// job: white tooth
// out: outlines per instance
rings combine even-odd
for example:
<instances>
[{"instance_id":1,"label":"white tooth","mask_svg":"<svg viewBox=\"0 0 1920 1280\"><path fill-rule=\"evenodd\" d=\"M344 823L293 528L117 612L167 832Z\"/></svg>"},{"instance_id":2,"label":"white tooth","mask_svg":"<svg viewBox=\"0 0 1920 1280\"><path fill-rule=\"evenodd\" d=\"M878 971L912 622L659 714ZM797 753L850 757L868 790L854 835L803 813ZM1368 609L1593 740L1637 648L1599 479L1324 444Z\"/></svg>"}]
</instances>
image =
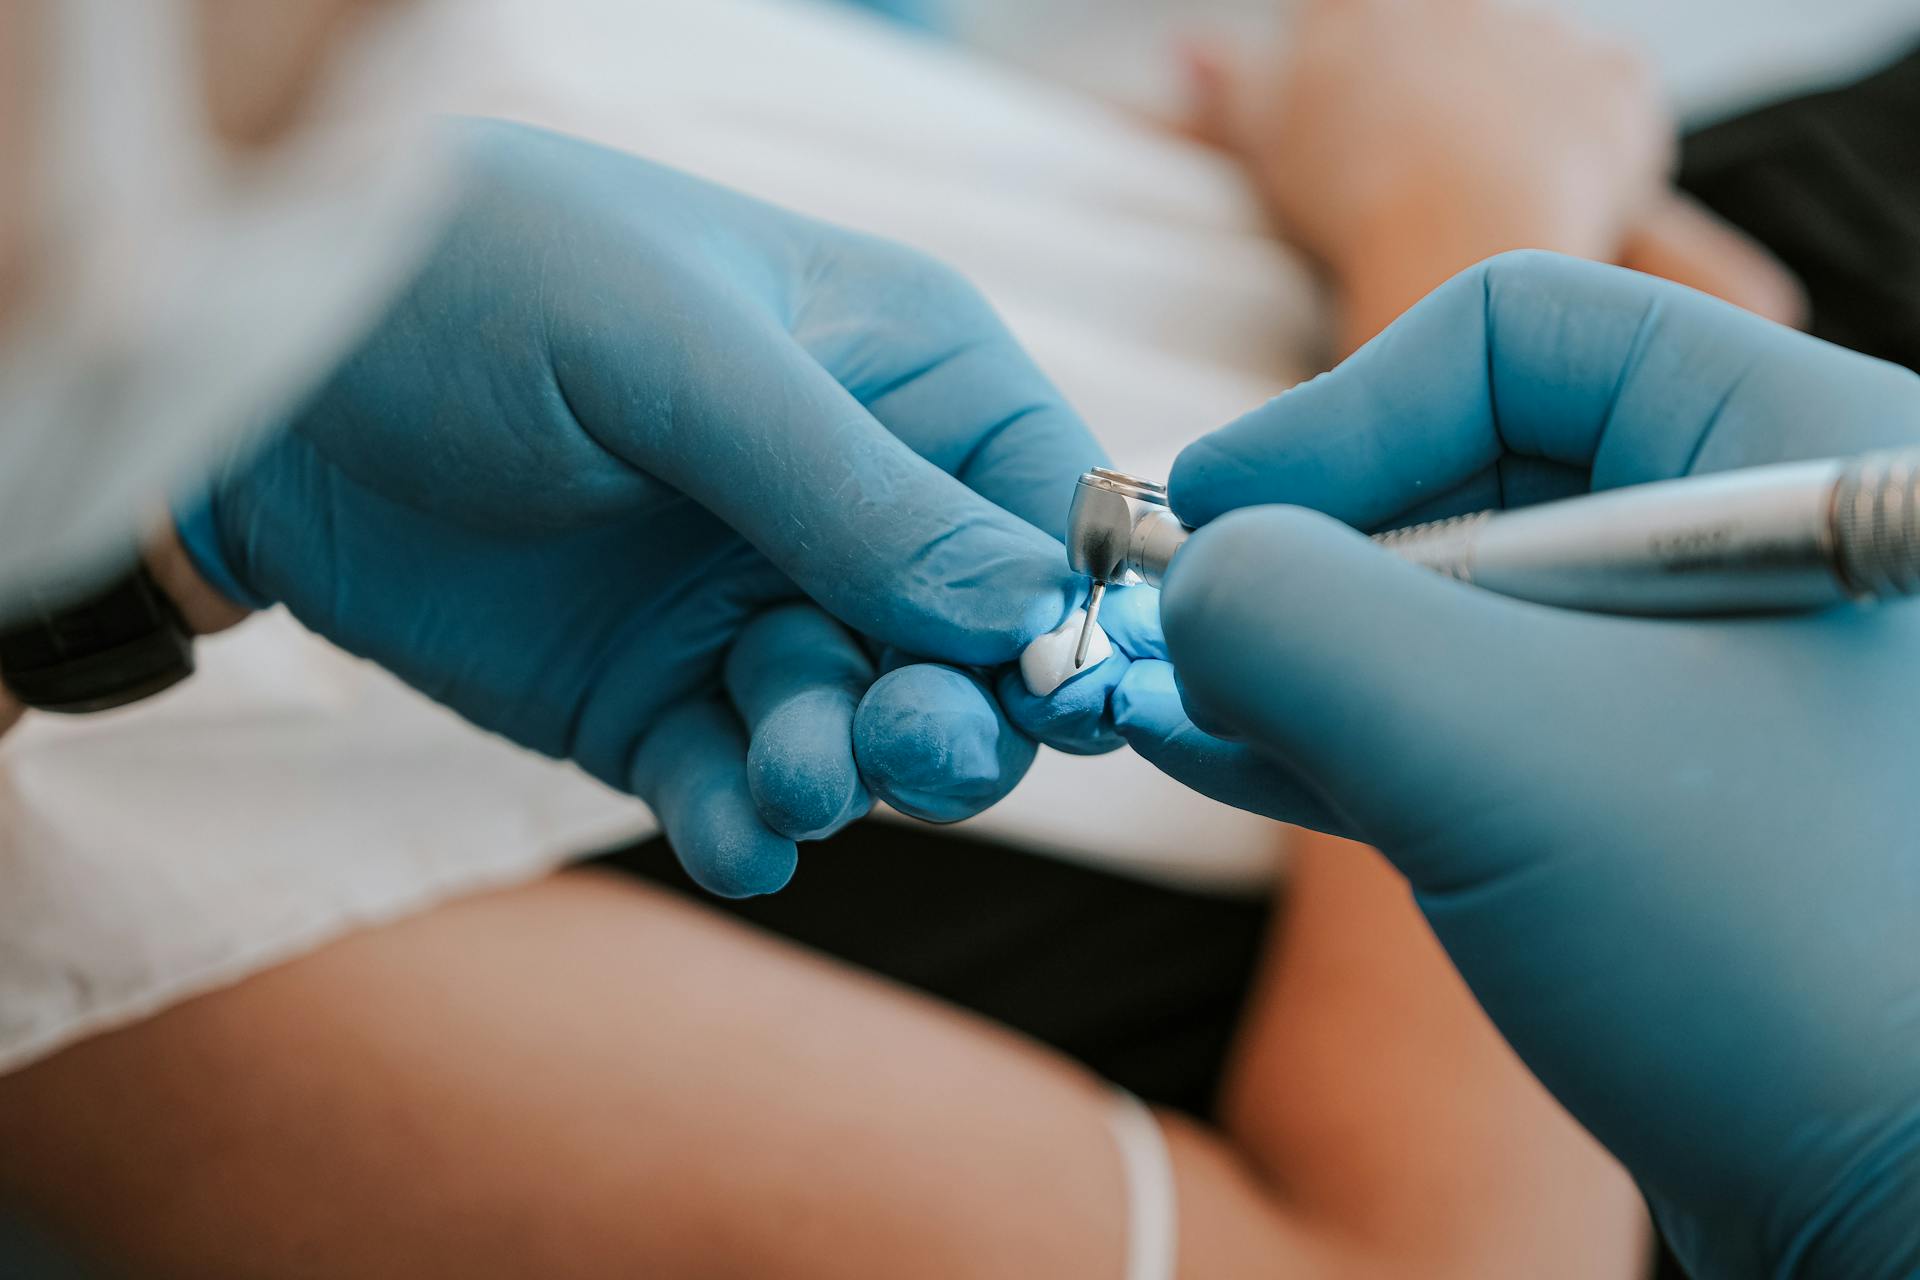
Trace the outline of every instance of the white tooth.
<instances>
[{"instance_id":1,"label":"white tooth","mask_svg":"<svg viewBox=\"0 0 1920 1280\"><path fill-rule=\"evenodd\" d=\"M1112 645L1104 630L1096 623L1091 629L1085 664L1077 670L1074 665L1074 655L1085 610L1076 609L1058 628L1032 641L1020 655L1020 670L1028 689L1036 696L1045 697L1076 676L1097 666L1112 654Z\"/></svg>"}]
</instances>

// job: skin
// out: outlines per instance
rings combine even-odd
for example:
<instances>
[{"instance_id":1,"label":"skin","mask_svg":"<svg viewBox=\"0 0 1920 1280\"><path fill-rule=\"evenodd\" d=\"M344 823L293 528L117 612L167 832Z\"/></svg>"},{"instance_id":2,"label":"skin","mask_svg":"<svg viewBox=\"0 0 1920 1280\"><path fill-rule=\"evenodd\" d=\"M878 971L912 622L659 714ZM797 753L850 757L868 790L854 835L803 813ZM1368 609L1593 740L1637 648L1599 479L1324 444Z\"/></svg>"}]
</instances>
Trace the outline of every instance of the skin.
<instances>
[{"instance_id":1,"label":"skin","mask_svg":"<svg viewBox=\"0 0 1920 1280\"><path fill-rule=\"evenodd\" d=\"M0 1194L124 1273L146 1276L448 1276L1119 1277L1125 1214L1121 1168L1106 1129L1107 1089L1065 1061L1000 1029L638 885L578 871L366 932L0 1080ZM1310 851L1236 1057L1226 1132L1163 1115L1177 1175L1183 1277L1631 1276L1641 1256L1636 1200L1621 1174L1523 1075L1428 942L1401 943L1413 919L1402 889L1378 896L1350 874L1371 864L1342 849L1324 862Z\"/></svg>"},{"instance_id":2,"label":"skin","mask_svg":"<svg viewBox=\"0 0 1920 1280\"><path fill-rule=\"evenodd\" d=\"M35 104L39 89L35 53L44 16L37 0L0 0L0 331L2 335L26 288L30 250L34 237L33 217L38 194L34 184L36 127Z\"/></svg>"},{"instance_id":3,"label":"skin","mask_svg":"<svg viewBox=\"0 0 1920 1280\"><path fill-rule=\"evenodd\" d=\"M353 38L364 21L407 0L276 0L270 5L249 0L197 0L196 32L205 65L211 69L204 84L209 123L216 136L237 152L268 150L296 127L324 80L330 62Z\"/></svg>"},{"instance_id":4,"label":"skin","mask_svg":"<svg viewBox=\"0 0 1920 1280\"><path fill-rule=\"evenodd\" d=\"M144 562L157 583L173 603L190 631L200 635L213 634L235 625L249 616L250 610L234 603L210 586L201 575L187 553L171 520L162 520L144 548Z\"/></svg>"},{"instance_id":5,"label":"skin","mask_svg":"<svg viewBox=\"0 0 1920 1280\"><path fill-rule=\"evenodd\" d=\"M328 65L370 15L406 0L278 0L267 6L247 0L198 0L191 12L206 71L202 87L211 133L237 152L269 150L295 128L323 82ZM29 282L29 265L46 229L37 225L41 80L50 15L45 0L0 0L0 332L23 303Z\"/></svg>"},{"instance_id":6,"label":"skin","mask_svg":"<svg viewBox=\"0 0 1920 1280\"><path fill-rule=\"evenodd\" d=\"M1540 248L1655 271L1789 324L1804 316L1804 302L1793 279L1756 244L1671 190L1668 180L1675 149L1675 126L1646 62L1634 50L1586 31L1559 15L1488 0L1305 0L1279 50L1252 64L1201 49L1188 54L1195 132L1240 157L1283 234L1317 258L1339 292L1338 352L1348 353L1459 269L1509 249Z\"/></svg>"},{"instance_id":7,"label":"skin","mask_svg":"<svg viewBox=\"0 0 1920 1280\"><path fill-rule=\"evenodd\" d=\"M1652 208L1630 232L1621 250L1620 264L1681 283L1726 300L1789 327L1806 328L1811 305L1800 281L1763 246L1684 194L1671 193Z\"/></svg>"},{"instance_id":8,"label":"skin","mask_svg":"<svg viewBox=\"0 0 1920 1280\"><path fill-rule=\"evenodd\" d=\"M1409 1270L1376 1274L1630 1276L1644 1269L1649 1239L1637 1191L1594 1140L1577 1127L1494 1033L1419 915L1404 881L1371 849L1329 836L1303 832L1295 834L1287 890L1221 1098L1225 1128L1268 1185L1299 1215L1328 1224L1358 1253L1405 1261Z\"/></svg>"}]
</instances>

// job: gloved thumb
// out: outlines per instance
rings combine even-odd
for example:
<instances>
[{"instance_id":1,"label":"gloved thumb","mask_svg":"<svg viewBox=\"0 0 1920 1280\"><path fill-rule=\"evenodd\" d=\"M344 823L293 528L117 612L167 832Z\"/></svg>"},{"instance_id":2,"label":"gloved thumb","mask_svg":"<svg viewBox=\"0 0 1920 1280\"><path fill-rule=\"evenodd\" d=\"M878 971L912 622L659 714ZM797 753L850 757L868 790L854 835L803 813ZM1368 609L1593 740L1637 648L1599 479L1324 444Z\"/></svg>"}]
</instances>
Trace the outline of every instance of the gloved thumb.
<instances>
[{"instance_id":1,"label":"gloved thumb","mask_svg":"<svg viewBox=\"0 0 1920 1280\"><path fill-rule=\"evenodd\" d=\"M1377 844L1398 844L1441 823L1480 822L1529 764L1523 743L1555 709L1572 640L1552 633L1594 622L1498 597L1410 565L1338 522L1300 508L1272 506L1233 511L1199 530L1174 559L1163 590L1162 619L1183 698L1194 720L1231 731L1264 752L1351 822L1357 834ZM1433 876L1476 875L1480 868L1431 867ZM1402 867L1420 883L1419 868Z\"/></svg>"}]
</instances>

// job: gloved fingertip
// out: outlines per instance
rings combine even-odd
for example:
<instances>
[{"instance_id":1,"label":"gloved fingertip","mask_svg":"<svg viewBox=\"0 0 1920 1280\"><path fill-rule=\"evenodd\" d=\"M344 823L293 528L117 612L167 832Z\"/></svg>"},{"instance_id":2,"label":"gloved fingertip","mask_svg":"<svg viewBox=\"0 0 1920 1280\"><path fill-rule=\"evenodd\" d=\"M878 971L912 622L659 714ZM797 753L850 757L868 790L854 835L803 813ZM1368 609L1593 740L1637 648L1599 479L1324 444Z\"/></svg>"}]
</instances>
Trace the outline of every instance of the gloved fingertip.
<instances>
[{"instance_id":1,"label":"gloved fingertip","mask_svg":"<svg viewBox=\"0 0 1920 1280\"><path fill-rule=\"evenodd\" d=\"M695 829L675 841L675 848L685 870L700 887L717 896L734 900L775 893L787 885L797 870L798 854L796 843L766 828L762 823L716 819L695 822Z\"/></svg>"},{"instance_id":2,"label":"gloved fingertip","mask_svg":"<svg viewBox=\"0 0 1920 1280\"><path fill-rule=\"evenodd\" d=\"M973 816L1007 794L1025 773L1037 749L1033 741L1016 731L986 688L977 679L954 668L923 663L897 669L877 681L862 700L855 715L854 748L860 774L873 794L902 812L930 821L950 822Z\"/></svg>"},{"instance_id":3,"label":"gloved fingertip","mask_svg":"<svg viewBox=\"0 0 1920 1280\"><path fill-rule=\"evenodd\" d=\"M1186 524L1197 527L1206 524L1223 513L1258 498L1249 495L1258 491L1260 475L1243 451L1226 448L1222 436L1230 439L1241 430L1242 419L1185 446L1177 457L1168 477L1169 500L1176 514Z\"/></svg>"},{"instance_id":4,"label":"gloved fingertip","mask_svg":"<svg viewBox=\"0 0 1920 1280\"><path fill-rule=\"evenodd\" d=\"M851 729L856 702L844 689L816 688L793 695L773 710L755 727L747 759L747 782L761 817L775 831L795 841L823 839L866 814L872 803L855 762Z\"/></svg>"},{"instance_id":5,"label":"gloved fingertip","mask_svg":"<svg viewBox=\"0 0 1920 1280\"><path fill-rule=\"evenodd\" d=\"M775 892L793 877L798 857L794 841L774 831L761 819L748 783L745 762L748 745L731 710L715 696L682 703L663 712L635 750L630 769L630 788L652 807L671 846L692 879L704 889L721 897L740 898Z\"/></svg>"},{"instance_id":6,"label":"gloved fingertip","mask_svg":"<svg viewBox=\"0 0 1920 1280\"><path fill-rule=\"evenodd\" d=\"M1157 587L1141 586L1111 589L1107 592L1099 616L1100 624L1116 648L1132 659L1166 659L1168 655L1160 614L1161 594Z\"/></svg>"},{"instance_id":7,"label":"gloved fingertip","mask_svg":"<svg viewBox=\"0 0 1920 1280\"><path fill-rule=\"evenodd\" d=\"M1082 587L1066 570L1064 555L1056 545L1045 563L976 567L964 586L956 586L969 576L954 568L943 575L943 584L928 587L950 616L939 625L947 632L939 641L912 644L910 652L967 667L995 667L1017 660L1028 645L1057 628L1078 606ZM928 622L925 633L929 638L936 634ZM1051 561L1057 555L1060 567L1056 569Z\"/></svg>"},{"instance_id":8,"label":"gloved fingertip","mask_svg":"<svg viewBox=\"0 0 1920 1280\"><path fill-rule=\"evenodd\" d=\"M790 768L766 768L764 760L749 756L749 786L762 819L773 830L795 842L824 840L866 815L872 808L872 797L856 775L850 785L821 786L812 778L796 778Z\"/></svg>"},{"instance_id":9,"label":"gloved fingertip","mask_svg":"<svg viewBox=\"0 0 1920 1280\"><path fill-rule=\"evenodd\" d=\"M1162 588L1161 615L1169 651L1179 660L1175 676L1190 718L1207 733L1226 737L1233 724L1227 711L1245 677L1246 653L1228 638L1233 624L1251 603L1268 601L1280 580L1273 564L1292 517L1316 522L1324 518L1286 508L1255 507L1230 511L1195 533L1174 559Z\"/></svg>"},{"instance_id":10,"label":"gloved fingertip","mask_svg":"<svg viewBox=\"0 0 1920 1280\"><path fill-rule=\"evenodd\" d=\"M1116 729L1127 742L1137 748L1141 739L1194 729L1225 742L1237 742L1241 735L1234 725L1222 722L1213 727L1195 718L1193 708L1176 669L1166 662L1146 660L1133 663L1110 699Z\"/></svg>"},{"instance_id":11,"label":"gloved fingertip","mask_svg":"<svg viewBox=\"0 0 1920 1280\"><path fill-rule=\"evenodd\" d=\"M1140 660L1132 663L1112 692L1110 701L1114 721L1119 731L1131 741L1136 736L1163 736L1186 723L1188 718L1183 707L1171 664L1161 660Z\"/></svg>"},{"instance_id":12,"label":"gloved fingertip","mask_svg":"<svg viewBox=\"0 0 1920 1280\"><path fill-rule=\"evenodd\" d=\"M681 861L694 883L717 898L761 898L785 888L801 864L801 855L793 840L749 848L719 848L702 857Z\"/></svg>"},{"instance_id":13,"label":"gloved fingertip","mask_svg":"<svg viewBox=\"0 0 1920 1280\"><path fill-rule=\"evenodd\" d=\"M1240 809L1338 834L1351 833L1353 825L1335 813L1301 778L1246 744L1224 740L1199 728L1185 713L1172 667L1160 661L1135 661L1111 698L1116 725L1134 751L1168 776L1215 799Z\"/></svg>"},{"instance_id":14,"label":"gloved fingertip","mask_svg":"<svg viewBox=\"0 0 1920 1280\"><path fill-rule=\"evenodd\" d=\"M915 663L892 670L873 685L859 703L855 718L856 757L864 770L875 771L897 786L967 789L989 781L998 770L995 762L996 716L974 679L956 669L932 663Z\"/></svg>"},{"instance_id":15,"label":"gloved fingertip","mask_svg":"<svg viewBox=\"0 0 1920 1280\"><path fill-rule=\"evenodd\" d=\"M1238 742L1245 736L1239 726L1231 717L1231 699L1221 699L1216 707L1214 701L1190 692L1176 667L1174 679L1177 692L1188 719L1199 729L1210 736L1231 742Z\"/></svg>"},{"instance_id":16,"label":"gloved fingertip","mask_svg":"<svg viewBox=\"0 0 1920 1280\"><path fill-rule=\"evenodd\" d=\"M1055 749L1078 755L1100 755L1116 749L1125 744L1108 719L1108 697L1131 664L1125 655L1114 651L1101 663L1085 670L1044 698L1032 693L1023 673L1009 667L996 680L996 693L1009 719L1023 734Z\"/></svg>"},{"instance_id":17,"label":"gloved fingertip","mask_svg":"<svg viewBox=\"0 0 1920 1280\"><path fill-rule=\"evenodd\" d=\"M1083 586L1069 571L1060 543L996 508L987 516L956 516L897 566L890 581L835 611L857 630L882 638L910 652L963 666L992 667L1014 660L1028 642L1058 625L1076 603ZM816 582L804 584L817 593L827 589Z\"/></svg>"}]
</instances>

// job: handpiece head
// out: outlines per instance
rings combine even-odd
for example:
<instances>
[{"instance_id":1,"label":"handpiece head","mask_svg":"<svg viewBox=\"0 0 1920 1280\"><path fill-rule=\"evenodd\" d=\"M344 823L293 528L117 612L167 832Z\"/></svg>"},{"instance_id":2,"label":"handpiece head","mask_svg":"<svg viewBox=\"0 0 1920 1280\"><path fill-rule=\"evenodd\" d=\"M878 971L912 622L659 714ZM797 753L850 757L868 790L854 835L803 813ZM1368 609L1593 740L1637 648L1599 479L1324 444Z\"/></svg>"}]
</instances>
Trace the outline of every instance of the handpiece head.
<instances>
[{"instance_id":1,"label":"handpiece head","mask_svg":"<svg viewBox=\"0 0 1920 1280\"><path fill-rule=\"evenodd\" d=\"M1129 549L1136 524L1143 514L1167 510L1167 493L1163 485L1104 468L1094 468L1084 473L1078 480L1071 505L1065 542L1070 568L1097 581L1121 586L1134 585L1142 580L1137 571L1128 568Z\"/></svg>"},{"instance_id":2,"label":"handpiece head","mask_svg":"<svg viewBox=\"0 0 1920 1280\"><path fill-rule=\"evenodd\" d=\"M1131 586L1146 582L1157 585L1166 563L1188 533L1171 512L1165 486L1112 470L1096 467L1079 477L1070 508L1065 541L1070 568L1102 585Z\"/></svg>"}]
</instances>

